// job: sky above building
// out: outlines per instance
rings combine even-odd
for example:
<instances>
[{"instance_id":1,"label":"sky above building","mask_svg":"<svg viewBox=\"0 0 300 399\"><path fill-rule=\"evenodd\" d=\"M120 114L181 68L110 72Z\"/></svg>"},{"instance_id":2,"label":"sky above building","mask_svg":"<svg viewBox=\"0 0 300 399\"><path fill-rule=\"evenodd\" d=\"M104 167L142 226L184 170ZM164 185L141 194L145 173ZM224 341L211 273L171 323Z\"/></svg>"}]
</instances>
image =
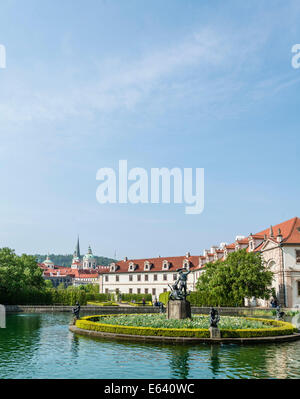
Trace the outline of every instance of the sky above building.
<instances>
[{"instance_id":1,"label":"sky above building","mask_svg":"<svg viewBox=\"0 0 300 399\"><path fill-rule=\"evenodd\" d=\"M247 235L300 214L299 205L300 187L299 183L300 149L299 118L300 69L292 68L292 46L300 41L300 1L253 0L249 2L236 1L160 0L91 0L84 2L77 0L26 1L2 0L0 7L0 42L6 49L6 69L0 69L0 177L1 181L0 232L0 247L8 246L20 253L73 253L79 233L82 252L86 252L89 243L96 255L138 258L181 255L189 251L194 255L221 242L232 242L236 235ZM184 204L99 204L96 199L98 168L109 167L117 170L119 160L128 160L128 168L205 168L205 210L200 215L185 215Z\"/></svg>"}]
</instances>

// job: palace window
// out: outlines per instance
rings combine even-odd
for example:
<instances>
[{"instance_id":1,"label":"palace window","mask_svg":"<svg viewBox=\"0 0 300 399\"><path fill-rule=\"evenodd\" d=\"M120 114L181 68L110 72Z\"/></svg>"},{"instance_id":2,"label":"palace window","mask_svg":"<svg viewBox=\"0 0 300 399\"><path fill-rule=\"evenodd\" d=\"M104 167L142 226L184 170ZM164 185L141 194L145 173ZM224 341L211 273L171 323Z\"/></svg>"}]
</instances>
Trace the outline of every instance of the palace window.
<instances>
[{"instance_id":1,"label":"palace window","mask_svg":"<svg viewBox=\"0 0 300 399\"><path fill-rule=\"evenodd\" d=\"M141 289L139 287L137 290L137 294L141 294Z\"/></svg>"},{"instance_id":2,"label":"palace window","mask_svg":"<svg viewBox=\"0 0 300 399\"><path fill-rule=\"evenodd\" d=\"M129 275L129 281L133 281L133 276L131 275Z\"/></svg>"},{"instance_id":3,"label":"palace window","mask_svg":"<svg viewBox=\"0 0 300 399\"><path fill-rule=\"evenodd\" d=\"M296 263L300 263L300 250L296 250Z\"/></svg>"},{"instance_id":4,"label":"palace window","mask_svg":"<svg viewBox=\"0 0 300 399\"><path fill-rule=\"evenodd\" d=\"M133 289L131 288L129 288L129 294L132 294L133 293Z\"/></svg>"},{"instance_id":5,"label":"palace window","mask_svg":"<svg viewBox=\"0 0 300 399\"><path fill-rule=\"evenodd\" d=\"M165 288L164 287L163 292L167 292L167 289Z\"/></svg>"},{"instance_id":6,"label":"palace window","mask_svg":"<svg viewBox=\"0 0 300 399\"><path fill-rule=\"evenodd\" d=\"M154 288L152 288L152 295L156 295L156 289Z\"/></svg>"},{"instance_id":7,"label":"palace window","mask_svg":"<svg viewBox=\"0 0 300 399\"><path fill-rule=\"evenodd\" d=\"M118 275L114 276L116 277L116 282L119 282L119 276Z\"/></svg>"},{"instance_id":8,"label":"palace window","mask_svg":"<svg viewBox=\"0 0 300 399\"><path fill-rule=\"evenodd\" d=\"M145 274L145 281L148 281L148 276L149 275Z\"/></svg>"},{"instance_id":9,"label":"palace window","mask_svg":"<svg viewBox=\"0 0 300 399\"><path fill-rule=\"evenodd\" d=\"M105 275L105 282L108 282L109 280L109 276L107 275Z\"/></svg>"},{"instance_id":10,"label":"palace window","mask_svg":"<svg viewBox=\"0 0 300 399\"><path fill-rule=\"evenodd\" d=\"M128 271L134 271L136 267L136 265L132 262L129 263Z\"/></svg>"},{"instance_id":11,"label":"palace window","mask_svg":"<svg viewBox=\"0 0 300 399\"><path fill-rule=\"evenodd\" d=\"M162 269L164 270L168 270L169 269L169 265L170 265L168 261L166 260L164 260L162 264Z\"/></svg>"},{"instance_id":12,"label":"palace window","mask_svg":"<svg viewBox=\"0 0 300 399\"><path fill-rule=\"evenodd\" d=\"M151 263L149 261L145 261L144 264L144 269L145 271L149 271L151 267Z\"/></svg>"},{"instance_id":13,"label":"palace window","mask_svg":"<svg viewBox=\"0 0 300 399\"><path fill-rule=\"evenodd\" d=\"M141 281L141 275L137 275L137 281Z\"/></svg>"},{"instance_id":14,"label":"palace window","mask_svg":"<svg viewBox=\"0 0 300 399\"><path fill-rule=\"evenodd\" d=\"M154 274L153 277L154 281L157 281L157 274Z\"/></svg>"},{"instance_id":15,"label":"palace window","mask_svg":"<svg viewBox=\"0 0 300 399\"><path fill-rule=\"evenodd\" d=\"M145 288L145 294L148 294L148 288Z\"/></svg>"},{"instance_id":16,"label":"palace window","mask_svg":"<svg viewBox=\"0 0 300 399\"><path fill-rule=\"evenodd\" d=\"M177 274L173 274L173 280L176 281L177 279Z\"/></svg>"},{"instance_id":17,"label":"palace window","mask_svg":"<svg viewBox=\"0 0 300 399\"><path fill-rule=\"evenodd\" d=\"M167 281L167 274L163 274L163 280L166 281Z\"/></svg>"},{"instance_id":18,"label":"palace window","mask_svg":"<svg viewBox=\"0 0 300 399\"><path fill-rule=\"evenodd\" d=\"M107 294L108 294L109 291L107 287L105 290L106 295Z\"/></svg>"}]
</instances>

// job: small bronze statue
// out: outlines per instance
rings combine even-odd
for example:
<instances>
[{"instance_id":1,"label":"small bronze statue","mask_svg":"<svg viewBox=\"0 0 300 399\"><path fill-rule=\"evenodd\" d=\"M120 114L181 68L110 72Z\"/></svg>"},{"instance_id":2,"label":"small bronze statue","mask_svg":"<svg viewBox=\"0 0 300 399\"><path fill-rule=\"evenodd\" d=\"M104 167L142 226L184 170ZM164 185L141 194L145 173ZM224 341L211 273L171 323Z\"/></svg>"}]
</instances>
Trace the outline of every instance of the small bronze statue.
<instances>
[{"instance_id":1,"label":"small bronze statue","mask_svg":"<svg viewBox=\"0 0 300 399\"><path fill-rule=\"evenodd\" d=\"M220 317L217 310L212 307L210 311L210 327L214 327L217 328L218 326L219 320L220 322Z\"/></svg>"},{"instance_id":2,"label":"small bronze statue","mask_svg":"<svg viewBox=\"0 0 300 399\"><path fill-rule=\"evenodd\" d=\"M75 316L74 319L77 320L79 319L80 307L80 306L79 302L76 302L76 306L72 309L72 312L74 315Z\"/></svg>"},{"instance_id":3,"label":"small bronze statue","mask_svg":"<svg viewBox=\"0 0 300 399\"><path fill-rule=\"evenodd\" d=\"M279 304L276 308L276 319L279 320L283 320L283 318L285 314L285 312L281 311Z\"/></svg>"}]
</instances>

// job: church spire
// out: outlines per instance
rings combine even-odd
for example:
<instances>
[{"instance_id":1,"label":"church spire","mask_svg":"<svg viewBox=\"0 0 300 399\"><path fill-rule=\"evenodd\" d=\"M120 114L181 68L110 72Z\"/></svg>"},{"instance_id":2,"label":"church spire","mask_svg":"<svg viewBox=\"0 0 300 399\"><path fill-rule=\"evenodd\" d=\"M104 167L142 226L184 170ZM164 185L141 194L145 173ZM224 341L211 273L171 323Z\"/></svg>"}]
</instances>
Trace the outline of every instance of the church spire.
<instances>
[{"instance_id":1,"label":"church spire","mask_svg":"<svg viewBox=\"0 0 300 399\"><path fill-rule=\"evenodd\" d=\"M76 257L80 258L80 253L79 238L79 234L78 237L76 246L76 250L75 251Z\"/></svg>"}]
</instances>

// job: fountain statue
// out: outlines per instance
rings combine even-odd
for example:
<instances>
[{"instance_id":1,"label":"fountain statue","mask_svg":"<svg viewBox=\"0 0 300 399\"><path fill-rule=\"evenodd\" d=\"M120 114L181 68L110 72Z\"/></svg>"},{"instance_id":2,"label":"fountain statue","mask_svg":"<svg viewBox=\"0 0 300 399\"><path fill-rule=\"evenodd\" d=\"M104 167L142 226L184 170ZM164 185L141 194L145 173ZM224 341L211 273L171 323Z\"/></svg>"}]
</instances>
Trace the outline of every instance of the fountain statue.
<instances>
[{"instance_id":1,"label":"fountain statue","mask_svg":"<svg viewBox=\"0 0 300 399\"><path fill-rule=\"evenodd\" d=\"M73 325L77 324L76 323L76 320L80 319L79 318L80 309L80 305L79 302L76 302L76 306L72 308L72 312L74 315L75 316L73 320Z\"/></svg>"},{"instance_id":2,"label":"fountain statue","mask_svg":"<svg viewBox=\"0 0 300 399\"><path fill-rule=\"evenodd\" d=\"M191 311L190 302L187 301L186 298L191 292L187 292L187 276L192 271L184 271L187 270L182 268L177 270L179 274L178 278L175 283L171 286L169 285L171 291L167 308L167 319L182 319L191 317Z\"/></svg>"}]
</instances>

